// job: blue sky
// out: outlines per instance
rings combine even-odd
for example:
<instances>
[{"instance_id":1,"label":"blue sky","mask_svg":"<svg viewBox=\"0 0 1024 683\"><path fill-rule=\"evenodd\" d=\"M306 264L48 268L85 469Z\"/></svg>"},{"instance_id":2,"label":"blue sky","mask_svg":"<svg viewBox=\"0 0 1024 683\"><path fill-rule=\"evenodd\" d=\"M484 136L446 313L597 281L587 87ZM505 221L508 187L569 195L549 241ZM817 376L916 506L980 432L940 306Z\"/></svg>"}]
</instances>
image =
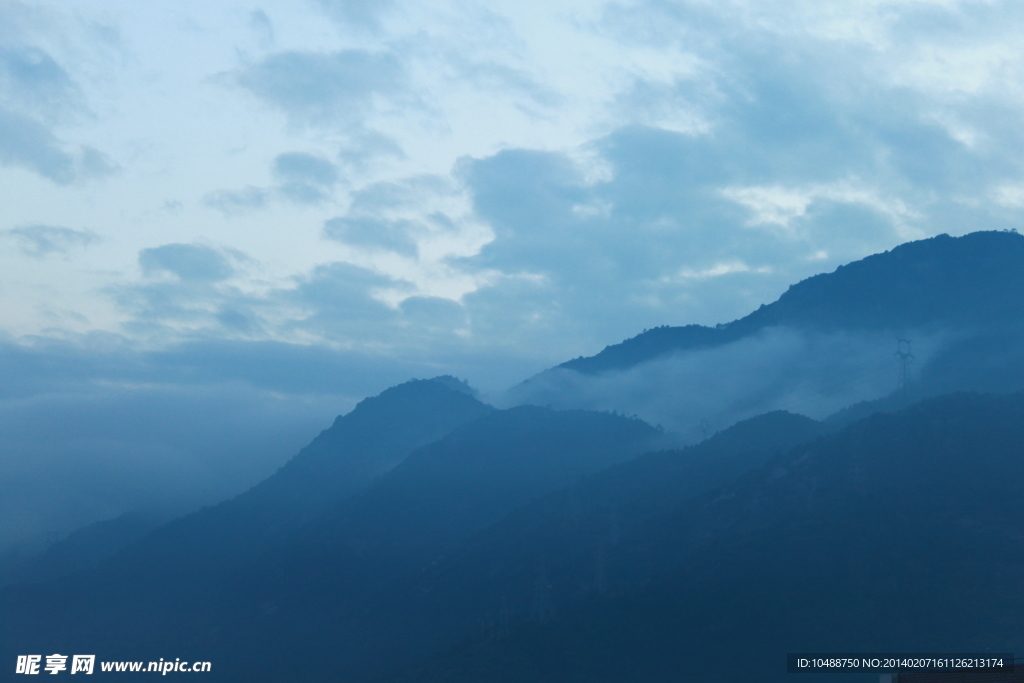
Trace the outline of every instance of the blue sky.
<instances>
[{"instance_id":1,"label":"blue sky","mask_svg":"<svg viewBox=\"0 0 1024 683\"><path fill-rule=\"evenodd\" d=\"M726 322L777 298L790 283L914 238L1018 227L1023 211L1024 6L1013 2L902 1L530 2L299 0L287 2L5 2L0 3L0 362L6 369L0 400L7 411L35 405L192 391L272 405L306 406L317 421L408 377L452 373L494 392L552 364L602 348L655 325ZM192 419L182 403L167 418Z\"/></svg>"}]
</instances>

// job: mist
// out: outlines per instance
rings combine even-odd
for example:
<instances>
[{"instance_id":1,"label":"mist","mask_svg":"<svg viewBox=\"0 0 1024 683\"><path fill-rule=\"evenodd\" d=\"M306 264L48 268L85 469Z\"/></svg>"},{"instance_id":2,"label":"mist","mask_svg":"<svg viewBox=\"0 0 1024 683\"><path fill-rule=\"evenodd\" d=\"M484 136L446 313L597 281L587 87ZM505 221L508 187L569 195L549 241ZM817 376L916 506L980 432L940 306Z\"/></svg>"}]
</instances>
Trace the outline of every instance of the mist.
<instances>
[{"instance_id":1,"label":"mist","mask_svg":"<svg viewBox=\"0 0 1024 683\"><path fill-rule=\"evenodd\" d=\"M269 475L350 405L345 400L281 395L233 384L209 387L99 387L91 391L5 400L0 406L0 441L5 444L5 456L0 463L0 553L31 553L86 524L138 510L174 515L231 497Z\"/></svg>"},{"instance_id":2,"label":"mist","mask_svg":"<svg viewBox=\"0 0 1024 683\"><path fill-rule=\"evenodd\" d=\"M622 371L607 371L593 376L564 368L553 368L509 390L496 401L503 405L528 403L555 407L613 410L636 416L676 433L685 444L697 441L740 420L774 410L786 410L819 420L851 404L883 397L900 389L900 371L895 353L898 338L912 339L913 378L957 336L949 332L820 332L776 325L734 342L708 349L671 353Z\"/></svg>"}]
</instances>

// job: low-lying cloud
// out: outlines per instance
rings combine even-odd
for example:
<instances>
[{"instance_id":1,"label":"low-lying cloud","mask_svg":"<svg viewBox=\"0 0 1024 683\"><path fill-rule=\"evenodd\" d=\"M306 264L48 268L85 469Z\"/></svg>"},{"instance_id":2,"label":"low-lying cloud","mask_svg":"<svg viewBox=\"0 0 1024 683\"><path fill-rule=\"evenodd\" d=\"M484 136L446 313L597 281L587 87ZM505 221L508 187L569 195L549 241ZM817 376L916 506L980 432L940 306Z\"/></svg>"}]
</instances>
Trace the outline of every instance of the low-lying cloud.
<instances>
[{"instance_id":1,"label":"low-lying cloud","mask_svg":"<svg viewBox=\"0 0 1024 683\"><path fill-rule=\"evenodd\" d=\"M717 431L743 419L774 410L786 410L820 419L855 403L881 398L898 390L900 379L895 352L897 335L912 337L916 371L920 371L948 342L951 335L919 332L881 333L821 333L785 327L771 327L745 338L716 348L678 352L657 358L628 369L590 375L563 368L552 369L510 390L502 400L509 402L618 411L635 415L676 432L686 441L697 440L706 430Z\"/></svg>"}]
</instances>

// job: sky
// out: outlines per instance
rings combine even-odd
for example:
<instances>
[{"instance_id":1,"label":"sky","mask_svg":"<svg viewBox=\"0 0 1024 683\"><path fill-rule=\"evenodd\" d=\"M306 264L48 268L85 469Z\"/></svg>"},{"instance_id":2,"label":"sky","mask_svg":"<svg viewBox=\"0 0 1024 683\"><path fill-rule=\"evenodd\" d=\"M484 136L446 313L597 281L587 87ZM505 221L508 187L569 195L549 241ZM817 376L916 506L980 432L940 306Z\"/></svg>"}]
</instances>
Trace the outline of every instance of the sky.
<instances>
[{"instance_id":1,"label":"sky","mask_svg":"<svg viewBox=\"0 0 1024 683\"><path fill-rule=\"evenodd\" d=\"M329 0L174 2L0 2L0 439L10 454L0 489L39 491L52 475L123 453L122 463L163 462L150 476L172 488L216 470L238 487L259 478L358 400L409 378L452 374L495 393L547 367L662 325L726 323L776 299L791 283L916 238L1019 227L1024 213L1024 6L1016 2L935 0L602 2ZM247 477L231 479L242 450L253 464ZM81 436L83 420L106 425L91 441ZM246 447L224 435L248 425ZM39 469L44 440L56 464Z\"/></svg>"}]
</instances>

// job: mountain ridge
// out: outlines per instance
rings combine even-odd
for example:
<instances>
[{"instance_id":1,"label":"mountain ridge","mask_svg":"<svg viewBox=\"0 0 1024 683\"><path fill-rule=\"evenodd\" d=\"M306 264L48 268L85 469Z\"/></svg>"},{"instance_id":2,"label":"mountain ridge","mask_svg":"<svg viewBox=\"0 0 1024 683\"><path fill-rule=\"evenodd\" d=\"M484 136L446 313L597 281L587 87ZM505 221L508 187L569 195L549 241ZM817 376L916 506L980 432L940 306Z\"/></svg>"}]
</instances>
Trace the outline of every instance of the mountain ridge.
<instances>
[{"instance_id":1,"label":"mountain ridge","mask_svg":"<svg viewBox=\"0 0 1024 683\"><path fill-rule=\"evenodd\" d=\"M617 344L608 346L594 356L574 358L554 367L589 374L625 369L668 353L716 346L738 340L770 325L812 324L821 329L852 326L837 311L855 311L863 327L871 329L900 328L952 319L985 323L1005 314L1024 312L1024 277L1018 273L1024 260L1024 237L1015 232L983 231L955 237L944 234L928 239L905 243L891 249L838 267L833 272L814 275L790 286L774 303L765 304L742 318L712 327L697 325L655 327ZM985 316L975 304L978 290L997 304ZM947 307L937 291L945 289L958 294ZM1022 285L1016 289L995 281L1009 277ZM984 281L981 287L970 286L971 279ZM856 296L870 282L866 297Z\"/></svg>"},{"instance_id":2,"label":"mountain ridge","mask_svg":"<svg viewBox=\"0 0 1024 683\"><path fill-rule=\"evenodd\" d=\"M804 445L641 526L608 551L605 568L610 577L645 566L653 569L641 583L605 592L593 591L544 615L523 615L495 631L473 636L422 665L377 680L381 683L467 683L475 681L559 683L649 682L669 680L786 681L785 652L1010 651L1024 633L1018 617L1024 602L1017 589L1024 548L1018 522L1024 510L1024 393L999 396L961 393L923 401L891 414L878 413ZM844 674L842 679L867 683L877 675ZM802 681L833 681L833 677L801 673Z\"/></svg>"}]
</instances>

